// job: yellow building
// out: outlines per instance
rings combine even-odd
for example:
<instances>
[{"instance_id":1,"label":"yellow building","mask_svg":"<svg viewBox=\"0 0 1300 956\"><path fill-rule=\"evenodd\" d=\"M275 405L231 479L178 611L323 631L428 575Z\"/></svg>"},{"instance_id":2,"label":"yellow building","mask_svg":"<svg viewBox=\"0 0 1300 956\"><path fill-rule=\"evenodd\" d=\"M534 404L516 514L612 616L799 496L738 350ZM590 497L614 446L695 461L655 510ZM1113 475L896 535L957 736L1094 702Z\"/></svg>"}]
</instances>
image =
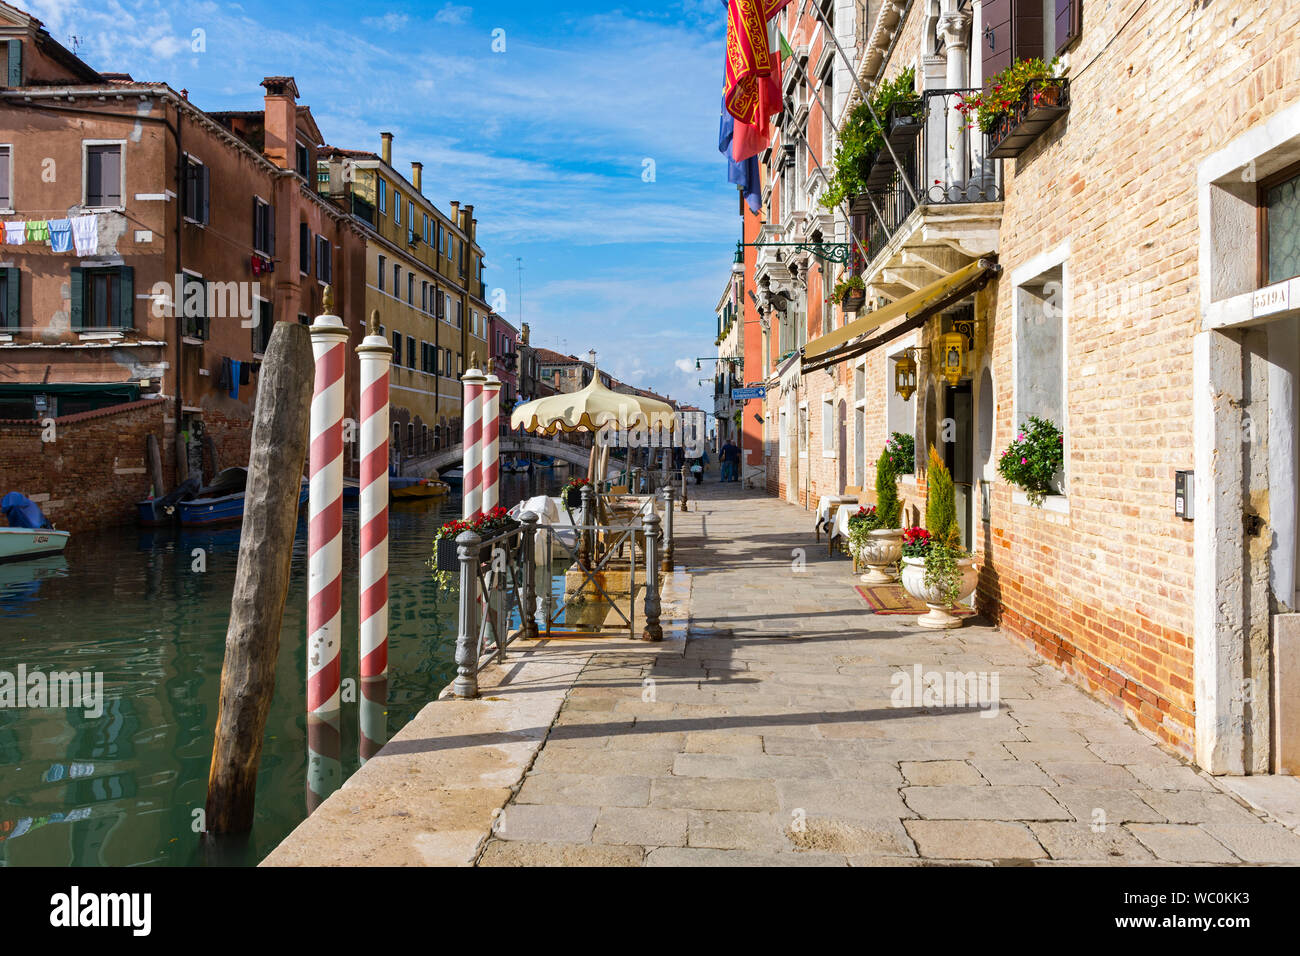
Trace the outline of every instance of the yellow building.
<instances>
[{"instance_id":1,"label":"yellow building","mask_svg":"<svg viewBox=\"0 0 1300 956\"><path fill-rule=\"evenodd\" d=\"M349 210L366 231L366 316L378 309L382 333L395 348L391 375L391 419L396 449L401 459L424 455L460 440L462 397L460 377L472 358L488 356L488 306L482 281L482 250L477 244L473 206L451 202L449 215L442 212L422 193L422 163L413 162L409 179L392 168L392 133L382 133L380 154L325 146L320 152L318 179L320 192Z\"/></svg>"}]
</instances>

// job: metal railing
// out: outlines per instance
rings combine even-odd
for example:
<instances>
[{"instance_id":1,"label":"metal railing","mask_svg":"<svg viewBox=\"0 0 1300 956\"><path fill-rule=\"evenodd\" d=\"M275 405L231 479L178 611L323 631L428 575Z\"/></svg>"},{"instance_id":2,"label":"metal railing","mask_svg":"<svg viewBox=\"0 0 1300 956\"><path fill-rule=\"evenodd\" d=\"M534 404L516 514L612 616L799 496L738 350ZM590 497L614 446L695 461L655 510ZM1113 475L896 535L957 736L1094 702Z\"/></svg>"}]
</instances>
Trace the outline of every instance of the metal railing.
<instances>
[{"instance_id":1,"label":"metal railing","mask_svg":"<svg viewBox=\"0 0 1300 956\"><path fill-rule=\"evenodd\" d=\"M1003 201L1002 160L987 158L985 138L975 122L957 109L964 96L978 92L972 90L930 90L922 93L921 124L912 144L891 140L902 164L890 185L871 194L885 223L872 216L869 220L868 247L873 260L904 224L918 205L901 179L907 178L923 206Z\"/></svg>"}]
</instances>

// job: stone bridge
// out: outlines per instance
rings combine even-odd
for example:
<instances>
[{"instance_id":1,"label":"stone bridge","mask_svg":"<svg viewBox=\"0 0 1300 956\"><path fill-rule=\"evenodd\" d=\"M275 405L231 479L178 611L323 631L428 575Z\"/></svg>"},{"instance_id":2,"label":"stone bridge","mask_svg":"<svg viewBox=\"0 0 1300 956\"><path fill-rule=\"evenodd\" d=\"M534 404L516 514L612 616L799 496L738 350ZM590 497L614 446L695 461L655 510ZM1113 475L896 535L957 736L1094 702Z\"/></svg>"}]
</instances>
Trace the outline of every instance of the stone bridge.
<instances>
[{"instance_id":1,"label":"stone bridge","mask_svg":"<svg viewBox=\"0 0 1300 956\"><path fill-rule=\"evenodd\" d=\"M502 457L516 457L530 455L535 458L550 456L581 468L584 473L589 460L590 448L545 438L509 436L501 438L499 445ZM420 474L435 470L439 472L462 466L463 458L463 444L457 443L426 456L410 459L403 463L403 471L407 474ZM611 459L608 470L609 477L615 476L623 465Z\"/></svg>"}]
</instances>

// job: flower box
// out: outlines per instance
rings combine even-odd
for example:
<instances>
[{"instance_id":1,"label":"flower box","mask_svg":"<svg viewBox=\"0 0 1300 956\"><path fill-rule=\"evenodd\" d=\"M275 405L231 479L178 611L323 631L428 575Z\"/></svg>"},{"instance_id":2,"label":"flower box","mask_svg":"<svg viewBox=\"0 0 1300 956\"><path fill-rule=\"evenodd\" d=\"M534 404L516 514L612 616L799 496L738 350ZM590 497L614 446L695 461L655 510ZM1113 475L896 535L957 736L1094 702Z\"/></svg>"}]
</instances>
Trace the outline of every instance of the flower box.
<instances>
[{"instance_id":1,"label":"flower box","mask_svg":"<svg viewBox=\"0 0 1300 956\"><path fill-rule=\"evenodd\" d=\"M444 535L436 540L436 565L435 570L445 572L459 572L460 566L457 541L458 535ZM478 560L479 565L487 563L491 560L493 544L486 544L481 546ZM491 534L494 538L509 531L513 531L519 527L519 522L514 519L509 519L508 523L497 531Z\"/></svg>"},{"instance_id":2,"label":"flower box","mask_svg":"<svg viewBox=\"0 0 1300 956\"><path fill-rule=\"evenodd\" d=\"M868 154L861 160L860 171L862 179L869 191L874 192L880 191L891 185L895 176L896 168L889 150L883 148L872 153Z\"/></svg>"},{"instance_id":3,"label":"flower box","mask_svg":"<svg viewBox=\"0 0 1300 956\"><path fill-rule=\"evenodd\" d=\"M865 303L866 295L865 289L851 289L845 292L841 300L841 306L845 311L858 312Z\"/></svg>"},{"instance_id":4,"label":"flower box","mask_svg":"<svg viewBox=\"0 0 1300 956\"><path fill-rule=\"evenodd\" d=\"M1037 139L1039 135L1069 111L1069 84L1066 78L1049 78L1027 82L1010 113L999 117L993 128L987 133L988 147L987 155L991 158L1014 158L1022 154Z\"/></svg>"},{"instance_id":5,"label":"flower box","mask_svg":"<svg viewBox=\"0 0 1300 956\"><path fill-rule=\"evenodd\" d=\"M891 106L887 123L889 142L896 147L907 147L917 138L924 121L924 109L920 97L898 102Z\"/></svg>"}]
</instances>

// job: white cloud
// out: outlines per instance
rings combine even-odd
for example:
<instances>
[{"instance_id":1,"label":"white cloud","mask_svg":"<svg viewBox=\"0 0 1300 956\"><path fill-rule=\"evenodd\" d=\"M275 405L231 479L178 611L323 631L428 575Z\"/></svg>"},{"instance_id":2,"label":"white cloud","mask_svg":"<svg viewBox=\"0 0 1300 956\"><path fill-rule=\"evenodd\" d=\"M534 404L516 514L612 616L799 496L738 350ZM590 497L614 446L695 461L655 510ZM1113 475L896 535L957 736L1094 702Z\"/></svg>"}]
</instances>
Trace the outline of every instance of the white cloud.
<instances>
[{"instance_id":1,"label":"white cloud","mask_svg":"<svg viewBox=\"0 0 1300 956\"><path fill-rule=\"evenodd\" d=\"M688 359L682 358L676 360L674 364L678 370L684 373L688 373L694 370L694 363Z\"/></svg>"},{"instance_id":2,"label":"white cloud","mask_svg":"<svg viewBox=\"0 0 1300 956\"><path fill-rule=\"evenodd\" d=\"M471 7L458 5L448 2L434 15L434 21L441 24L452 25L459 25L465 23L473 11Z\"/></svg>"},{"instance_id":3,"label":"white cloud","mask_svg":"<svg viewBox=\"0 0 1300 956\"><path fill-rule=\"evenodd\" d=\"M368 17L362 18L363 25L388 32L396 33L404 29L408 25L410 17L406 14L394 11L390 11L379 17Z\"/></svg>"}]
</instances>

